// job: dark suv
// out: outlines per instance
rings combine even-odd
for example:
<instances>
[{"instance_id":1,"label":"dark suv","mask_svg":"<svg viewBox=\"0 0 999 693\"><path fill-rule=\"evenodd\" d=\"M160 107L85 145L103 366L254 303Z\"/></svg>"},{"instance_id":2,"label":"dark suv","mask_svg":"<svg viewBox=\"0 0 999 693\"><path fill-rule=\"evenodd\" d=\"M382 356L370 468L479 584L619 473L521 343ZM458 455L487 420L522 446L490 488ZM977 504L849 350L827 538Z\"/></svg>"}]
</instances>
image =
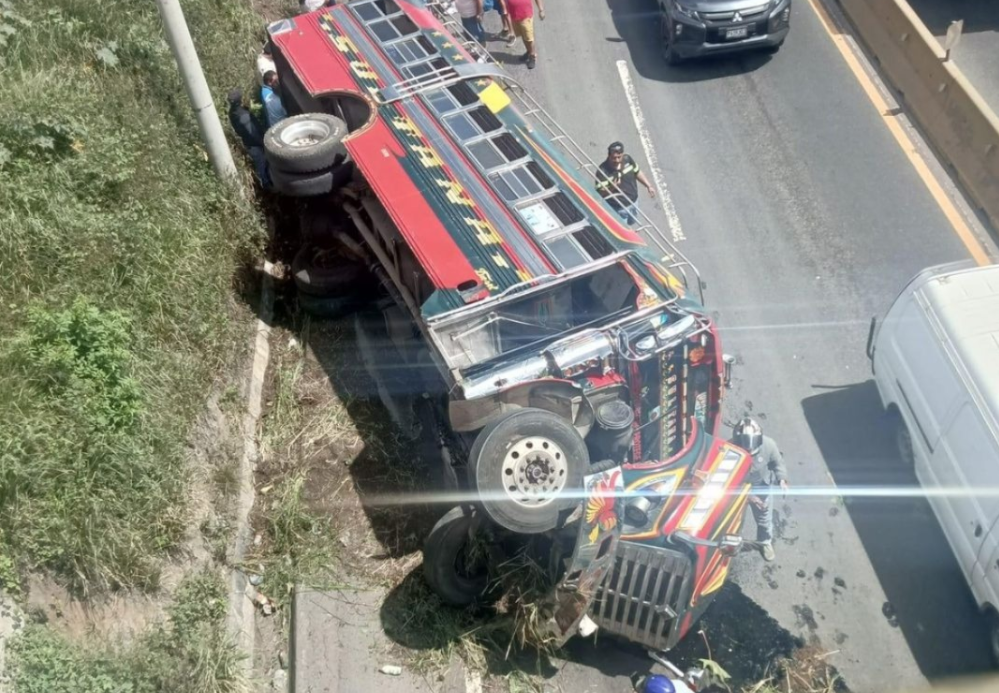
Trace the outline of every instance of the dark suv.
<instances>
[{"instance_id":1,"label":"dark suv","mask_svg":"<svg viewBox=\"0 0 999 693\"><path fill-rule=\"evenodd\" d=\"M760 48L776 52L783 43L789 30L791 0L660 0L661 31L664 59L670 64L676 64L685 59L727 52Z\"/></svg>"}]
</instances>

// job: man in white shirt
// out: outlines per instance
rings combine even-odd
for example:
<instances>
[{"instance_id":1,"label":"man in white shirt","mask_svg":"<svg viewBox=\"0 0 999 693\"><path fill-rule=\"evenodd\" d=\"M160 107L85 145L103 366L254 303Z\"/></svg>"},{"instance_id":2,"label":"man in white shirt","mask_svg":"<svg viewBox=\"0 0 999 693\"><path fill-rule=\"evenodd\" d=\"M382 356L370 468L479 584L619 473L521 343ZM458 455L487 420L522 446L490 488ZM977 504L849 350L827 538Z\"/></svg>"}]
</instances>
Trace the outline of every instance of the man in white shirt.
<instances>
[{"instance_id":1,"label":"man in white shirt","mask_svg":"<svg viewBox=\"0 0 999 693\"><path fill-rule=\"evenodd\" d=\"M258 83L263 86L263 76L268 72L272 71L276 72L276 66L271 53L271 42L268 40L264 45L261 52L258 56L256 62Z\"/></svg>"},{"instance_id":2,"label":"man in white shirt","mask_svg":"<svg viewBox=\"0 0 999 693\"><path fill-rule=\"evenodd\" d=\"M484 9L483 6L483 0L455 0L455 4L463 26L468 33L477 41L481 44L484 40L485 36L482 21Z\"/></svg>"}]
</instances>

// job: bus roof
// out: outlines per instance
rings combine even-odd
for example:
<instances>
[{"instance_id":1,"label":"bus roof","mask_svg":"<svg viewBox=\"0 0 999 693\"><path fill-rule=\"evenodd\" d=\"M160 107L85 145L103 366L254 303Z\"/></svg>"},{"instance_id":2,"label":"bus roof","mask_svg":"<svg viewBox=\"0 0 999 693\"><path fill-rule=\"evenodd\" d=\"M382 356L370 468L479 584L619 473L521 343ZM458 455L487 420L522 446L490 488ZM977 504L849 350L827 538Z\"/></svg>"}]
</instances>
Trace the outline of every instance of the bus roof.
<instances>
[{"instance_id":1,"label":"bus roof","mask_svg":"<svg viewBox=\"0 0 999 693\"><path fill-rule=\"evenodd\" d=\"M427 318L460 308L471 300L494 296L540 277L557 275L621 251L636 250L626 261L640 268L665 294L680 293L681 285L658 261L637 231L623 225L615 213L595 195L591 176L569 164L561 148L527 119L532 113L515 106L507 77L494 63L479 62L420 0L358 0L271 24L272 43L311 97L332 93L357 95L369 102L374 118L344 139L344 144L436 289L421 308Z\"/></svg>"}]
</instances>

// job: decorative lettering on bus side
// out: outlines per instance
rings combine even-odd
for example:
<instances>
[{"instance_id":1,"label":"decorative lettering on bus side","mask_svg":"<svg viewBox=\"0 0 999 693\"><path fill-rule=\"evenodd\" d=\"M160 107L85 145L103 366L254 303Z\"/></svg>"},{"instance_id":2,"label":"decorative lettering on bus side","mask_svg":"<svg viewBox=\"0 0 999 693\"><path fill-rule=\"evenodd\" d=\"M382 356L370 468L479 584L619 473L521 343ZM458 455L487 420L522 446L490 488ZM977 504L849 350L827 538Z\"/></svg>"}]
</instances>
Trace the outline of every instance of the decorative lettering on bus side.
<instances>
[{"instance_id":1,"label":"decorative lettering on bus side","mask_svg":"<svg viewBox=\"0 0 999 693\"><path fill-rule=\"evenodd\" d=\"M439 179L435 181L438 186L446 190L447 199L454 204L470 207L474 207L474 202L469 198L461 184L455 181L444 179Z\"/></svg>"},{"instance_id":2,"label":"decorative lettering on bus side","mask_svg":"<svg viewBox=\"0 0 999 693\"><path fill-rule=\"evenodd\" d=\"M491 274L486 268L480 268L475 270L476 274L485 286L491 291L496 291L498 287Z\"/></svg>"},{"instance_id":3,"label":"decorative lettering on bus side","mask_svg":"<svg viewBox=\"0 0 999 693\"><path fill-rule=\"evenodd\" d=\"M502 240L492 225L488 222L482 220L465 217L464 222L475 230L476 237L480 244L484 246L489 245L497 245L502 243Z\"/></svg>"},{"instance_id":4,"label":"decorative lettering on bus side","mask_svg":"<svg viewBox=\"0 0 999 693\"><path fill-rule=\"evenodd\" d=\"M351 60L350 65L351 69L359 79L377 80L378 76L373 70L367 62L359 60Z\"/></svg>"},{"instance_id":5,"label":"decorative lettering on bus side","mask_svg":"<svg viewBox=\"0 0 999 693\"><path fill-rule=\"evenodd\" d=\"M331 37L335 46L340 52L347 53L358 53L357 49L348 37L343 35L332 34Z\"/></svg>"}]
</instances>

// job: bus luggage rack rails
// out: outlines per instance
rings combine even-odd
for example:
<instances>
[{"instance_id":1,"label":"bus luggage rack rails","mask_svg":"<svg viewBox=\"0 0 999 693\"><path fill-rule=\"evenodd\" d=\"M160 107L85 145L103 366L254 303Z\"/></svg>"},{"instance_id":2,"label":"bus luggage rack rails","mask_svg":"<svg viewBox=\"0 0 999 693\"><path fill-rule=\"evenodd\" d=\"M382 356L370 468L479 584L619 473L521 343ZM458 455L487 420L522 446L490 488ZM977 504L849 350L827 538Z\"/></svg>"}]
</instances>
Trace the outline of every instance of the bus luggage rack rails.
<instances>
[{"instance_id":1,"label":"bus luggage rack rails","mask_svg":"<svg viewBox=\"0 0 999 693\"><path fill-rule=\"evenodd\" d=\"M514 97L523 116L531 119L542 128L552 142L558 145L576 163L579 168L595 180L599 167L568 133L564 130L533 96L504 71L497 71L496 76L501 79L507 93ZM700 303L704 303L704 285L696 266L671 242L657 225L639 208L637 214L639 223L636 230L662 253L662 261L668 270L678 272L685 286L689 289L691 280L695 281ZM471 54L485 57L487 62L500 66L489 52L469 35L454 12L449 11L454 5L450 0L431 0L426 4L453 37L458 38ZM621 196L625 195L619 186L611 183L612 193ZM464 77L455 75L454 81L460 81Z\"/></svg>"}]
</instances>

